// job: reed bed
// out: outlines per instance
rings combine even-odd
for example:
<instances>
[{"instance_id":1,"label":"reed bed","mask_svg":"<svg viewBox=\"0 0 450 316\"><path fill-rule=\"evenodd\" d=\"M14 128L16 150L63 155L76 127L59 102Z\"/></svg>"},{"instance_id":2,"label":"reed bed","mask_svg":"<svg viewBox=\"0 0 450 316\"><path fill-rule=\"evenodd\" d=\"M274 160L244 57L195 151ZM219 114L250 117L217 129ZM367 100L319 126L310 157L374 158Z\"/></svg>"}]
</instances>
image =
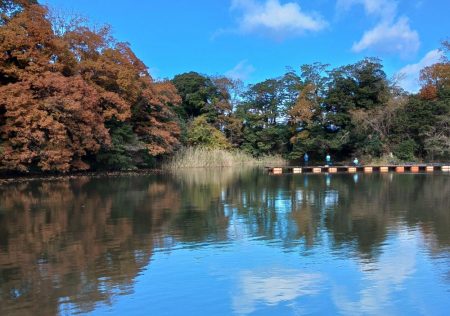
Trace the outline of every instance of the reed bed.
<instances>
[{"instance_id":1,"label":"reed bed","mask_svg":"<svg viewBox=\"0 0 450 316\"><path fill-rule=\"evenodd\" d=\"M184 168L200 168L223 167L229 167L247 165L285 165L286 161L280 156L266 156L255 158L241 151L236 150L230 151L219 149L211 149L199 147L188 147L179 151L169 160L163 165L163 169L172 169L172 170Z\"/></svg>"}]
</instances>

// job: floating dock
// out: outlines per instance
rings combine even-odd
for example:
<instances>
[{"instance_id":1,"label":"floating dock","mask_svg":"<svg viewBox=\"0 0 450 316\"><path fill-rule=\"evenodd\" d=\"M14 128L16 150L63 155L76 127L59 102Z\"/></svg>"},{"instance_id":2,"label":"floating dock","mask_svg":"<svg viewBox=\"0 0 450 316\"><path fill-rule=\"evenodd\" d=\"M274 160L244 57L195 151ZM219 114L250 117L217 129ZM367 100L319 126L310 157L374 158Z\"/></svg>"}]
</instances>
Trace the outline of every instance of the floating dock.
<instances>
[{"instance_id":1,"label":"floating dock","mask_svg":"<svg viewBox=\"0 0 450 316\"><path fill-rule=\"evenodd\" d=\"M295 166L273 167L266 167L270 174L291 174L314 173L387 173L391 172L400 173L414 173L425 172L429 173L436 172L450 172L450 162L449 164L435 165L397 165L375 166L303 166L299 167Z\"/></svg>"}]
</instances>

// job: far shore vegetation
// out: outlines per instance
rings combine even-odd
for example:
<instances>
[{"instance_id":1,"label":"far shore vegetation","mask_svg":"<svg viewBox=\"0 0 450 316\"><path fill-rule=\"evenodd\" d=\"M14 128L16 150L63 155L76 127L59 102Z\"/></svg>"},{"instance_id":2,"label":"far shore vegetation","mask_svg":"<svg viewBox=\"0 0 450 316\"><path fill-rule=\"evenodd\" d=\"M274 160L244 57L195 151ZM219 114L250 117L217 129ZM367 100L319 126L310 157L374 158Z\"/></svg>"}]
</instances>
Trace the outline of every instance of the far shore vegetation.
<instances>
[{"instance_id":1,"label":"far shore vegetation","mask_svg":"<svg viewBox=\"0 0 450 316\"><path fill-rule=\"evenodd\" d=\"M326 155L330 153L334 162L350 162L356 156L361 163L448 162L450 155L450 41L444 40L442 44L442 60L421 70L420 91L412 94L401 89L396 80L387 77L380 59L367 57L353 64L334 68L322 63L305 64L298 68L288 68L283 75L249 85L237 80L218 75L212 76L191 71L166 80L154 80L145 65L135 54L127 43L119 42L112 37L109 27L93 27L84 19L55 14L34 0L3 0L0 6L0 172L34 173L38 172L65 173L83 171L145 169L158 167L177 168L281 163L302 160L307 152L311 162L323 162Z\"/></svg>"}]
</instances>

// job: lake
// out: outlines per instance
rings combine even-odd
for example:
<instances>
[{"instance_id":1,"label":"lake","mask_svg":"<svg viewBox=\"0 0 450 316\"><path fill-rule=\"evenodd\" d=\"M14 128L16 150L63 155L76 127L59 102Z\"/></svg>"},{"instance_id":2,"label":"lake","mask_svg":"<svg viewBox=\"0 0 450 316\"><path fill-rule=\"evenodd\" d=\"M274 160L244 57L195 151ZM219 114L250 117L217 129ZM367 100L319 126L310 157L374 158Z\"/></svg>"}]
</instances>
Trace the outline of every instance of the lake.
<instances>
[{"instance_id":1,"label":"lake","mask_svg":"<svg viewBox=\"0 0 450 316\"><path fill-rule=\"evenodd\" d=\"M132 175L15 183L0 186L0 315L71 315L80 313L90 315L303 315L307 314L378 315L447 315L450 308L450 174L365 174L269 175L262 169L187 170L178 174Z\"/></svg>"}]
</instances>

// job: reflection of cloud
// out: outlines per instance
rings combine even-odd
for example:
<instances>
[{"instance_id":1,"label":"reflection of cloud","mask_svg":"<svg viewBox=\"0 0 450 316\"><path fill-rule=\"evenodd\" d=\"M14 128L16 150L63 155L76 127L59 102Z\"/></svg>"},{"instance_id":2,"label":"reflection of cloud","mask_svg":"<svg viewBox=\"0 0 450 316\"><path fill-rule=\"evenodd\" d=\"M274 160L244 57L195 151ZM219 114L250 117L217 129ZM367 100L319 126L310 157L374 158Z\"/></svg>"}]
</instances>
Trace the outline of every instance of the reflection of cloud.
<instances>
[{"instance_id":1,"label":"reflection of cloud","mask_svg":"<svg viewBox=\"0 0 450 316\"><path fill-rule=\"evenodd\" d=\"M276 305L282 302L292 301L301 296L318 294L321 281L321 277L319 274L305 273L293 270L286 270L282 271L278 271L258 274L251 271L242 272L240 278L239 290L233 298L233 308L236 313L241 314L248 314L254 312L257 304Z\"/></svg>"},{"instance_id":2,"label":"reflection of cloud","mask_svg":"<svg viewBox=\"0 0 450 316\"><path fill-rule=\"evenodd\" d=\"M363 275L362 280L366 286L360 291L358 300L352 300L343 286L336 286L333 290L333 299L337 307L342 314L350 315L361 314L389 314L386 309L387 305L393 302L391 295L395 292L402 289L408 277L415 272L415 252L418 247L414 242L418 237L410 238L406 235L398 237L398 244L389 248L390 251L383 254L378 262L367 263L363 263L362 270ZM354 295L352 288L348 290Z\"/></svg>"}]
</instances>

